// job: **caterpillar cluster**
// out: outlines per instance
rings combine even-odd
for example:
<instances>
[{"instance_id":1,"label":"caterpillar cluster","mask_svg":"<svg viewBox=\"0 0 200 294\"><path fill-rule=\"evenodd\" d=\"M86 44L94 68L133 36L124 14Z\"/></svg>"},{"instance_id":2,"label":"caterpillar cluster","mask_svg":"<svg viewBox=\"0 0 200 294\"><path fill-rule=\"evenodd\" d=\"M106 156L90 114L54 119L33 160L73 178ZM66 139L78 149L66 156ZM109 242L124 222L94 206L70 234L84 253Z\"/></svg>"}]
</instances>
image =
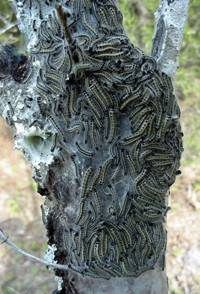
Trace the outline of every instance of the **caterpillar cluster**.
<instances>
[{"instance_id":1,"label":"caterpillar cluster","mask_svg":"<svg viewBox=\"0 0 200 294\"><path fill-rule=\"evenodd\" d=\"M74 0L59 4L52 0L52 12L42 20L37 30L38 42L32 50L33 57L39 55L45 58L46 66L38 72L36 87L38 105L42 114L52 123L58 134L57 144L64 146L77 158L83 172L80 193L80 209L71 232L72 246L67 250L72 252L74 260L85 269L84 274L94 277L107 278L118 276L136 276L154 267L165 250L166 242L166 234L163 224L167 210L166 195L176 176L179 172L179 165L182 148L182 134L179 122L180 112L173 90L171 79L166 75L158 70L156 61L131 44L122 27L122 17L114 1L110 0Z\"/></svg>"}]
</instances>

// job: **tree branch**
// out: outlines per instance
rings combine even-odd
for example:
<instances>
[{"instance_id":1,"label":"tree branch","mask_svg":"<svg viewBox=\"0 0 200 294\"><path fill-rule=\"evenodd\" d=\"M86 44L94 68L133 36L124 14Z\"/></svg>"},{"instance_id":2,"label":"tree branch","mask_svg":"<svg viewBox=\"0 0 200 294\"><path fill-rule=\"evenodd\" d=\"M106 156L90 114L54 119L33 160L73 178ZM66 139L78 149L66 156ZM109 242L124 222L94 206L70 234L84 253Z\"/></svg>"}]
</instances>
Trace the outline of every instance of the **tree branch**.
<instances>
[{"instance_id":1,"label":"tree branch","mask_svg":"<svg viewBox=\"0 0 200 294\"><path fill-rule=\"evenodd\" d=\"M15 251L15 252L27 257L32 260L41 264L43 264L49 267L51 267L55 269L66 270L70 270L74 271L73 266L69 265L70 266L66 265L59 264L55 262L53 262L53 263L37 257L20 248L14 243L10 240L8 235L4 233L4 232L1 228L0 231L0 241L1 241L0 245L5 244L11 247L11 249Z\"/></svg>"},{"instance_id":2,"label":"tree branch","mask_svg":"<svg viewBox=\"0 0 200 294\"><path fill-rule=\"evenodd\" d=\"M152 56L157 60L160 70L170 76L174 76L176 72L178 65L178 57L180 50L182 42L183 36L184 26L187 19L189 0L161 0L158 8L155 14L156 21L155 28L155 32L153 41L152 52Z\"/></svg>"},{"instance_id":3,"label":"tree branch","mask_svg":"<svg viewBox=\"0 0 200 294\"><path fill-rule=\"evenodd\" d=\"M0 30L0 35L3 35L4 34L17 25L17 23L11 23L9 24L3 28L1 29Z\"/></svg>"},{"instance_id":4,"label":"tree branch","mask_svg":"<svg viewBox=\"0 0 200 294\"><path fill-rule=\"evenodd\" d=\"M17 25L17 22L12 22L8 20L5 16L1 15L0 16L0 21L4 23L3 29L2 27L0 30L0 35L3 35L4 34L11 29Z\"/></svg>"}]
</instances>

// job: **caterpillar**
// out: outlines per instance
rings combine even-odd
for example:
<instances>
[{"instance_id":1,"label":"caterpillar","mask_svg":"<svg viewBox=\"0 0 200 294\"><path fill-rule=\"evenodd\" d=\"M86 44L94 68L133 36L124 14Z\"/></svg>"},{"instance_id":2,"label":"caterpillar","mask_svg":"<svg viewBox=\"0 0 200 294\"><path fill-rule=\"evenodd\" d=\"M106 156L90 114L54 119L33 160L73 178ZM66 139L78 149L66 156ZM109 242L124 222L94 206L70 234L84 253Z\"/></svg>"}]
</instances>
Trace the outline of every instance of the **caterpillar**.
<instances>
[{"instance_id":1,"label":"caterpillar","mask_svg":"<svg viewBox=\"0 0 200 294\"><path fill-rule=\"evenodd\" d=\"M69 232L75 249L72 253L70 241L65 241L74 264L80 264L86 276L104 278L137 276L146 270L154 268L165 247L165 232L162 227L167 209L165 201L167 192L177 173L181 152L181 132L179 122L180 112L173 91L171 79L158 71L156 61L131 44L124 32L122 25L122 18L114 0L101 1L81 0L73 0L58 5L48 0L44 5L44 19L33 22L37 43L32 49L33 61L39 61L35 73L36 99L41 118L46 118L48 129L44 124L43 129L53 131L51 151L59 154L64 166L69 160L70 164L65 173L71 186L72 175L74 171L76 179L75 188L69 189L70 200L80 201L78 214L72 226L73 232ZM63 184L64 178L57 178L58 186ZM63 231L59 223L56 232ZM32 106L27 99L27 107ZM53 182L52 187L58 187Z\"/></svg>"},{"instance_id":2,"label":"caterpillar","mask_svg":"<svg viewBox=\"0 0 200 294\"><path fill-rule=\"evenodd\" d=\"M106 140L110 143L112 143L112 142L114 139L117 132L117 120L115 110L111 109L109 111L109 127L108 140Z\"/></svg>"},{"instance_id":3,"label":"caterpillar","mask_svg":"<svg viewBox=\"0 0 200 294\"><path fill-rule=\"evenodd\" d=\"M88 158L92 158L94 154L93 151L90 151L85 149L81 146L80 145L77 141L76 144L76 146L79 153L83 156Z\"/></svg>"},{"instance_id":4,"label":"caterpillar","mask_svg":"<svg viewBox=\"0 0 200 294\"><path fill-rule=\"evenodd\" d=\"M90 180L91 182L92 172L93 172L92 167L89 167L86 171L84 175L81 187L81 198L87 197L86 196L88 192L88 187Z\"/></svg>"}]
</instances>

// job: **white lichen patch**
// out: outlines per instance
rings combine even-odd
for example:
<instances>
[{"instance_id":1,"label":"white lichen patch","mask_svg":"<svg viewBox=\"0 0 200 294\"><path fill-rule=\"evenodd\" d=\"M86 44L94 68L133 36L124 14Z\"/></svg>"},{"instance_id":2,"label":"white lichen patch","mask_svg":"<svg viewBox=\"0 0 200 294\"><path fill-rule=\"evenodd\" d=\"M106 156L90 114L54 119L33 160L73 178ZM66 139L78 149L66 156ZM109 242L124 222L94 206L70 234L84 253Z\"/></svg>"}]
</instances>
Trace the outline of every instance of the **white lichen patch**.
<instances>
[{"instance_id":1,"label":"white lichen patch","mask_svg":"<svg viewBox=\"0 0 200 294\"><path fill-rule=\"evenodd\" d=\"M57 149L55 149L52 153L52 148L54 144L55 139L53 134L47 133L37 127L33 126L29 128L25 128L23 124L17 123L15 124L16 128L16 136L15 147L18 149L23 150L23 151L34 167L38 168L40 164L44 164L47 166L51 164L53 162L55 154L57 153Z\"/></svg>"},{"instance_id":2,"label":"white lichen patch","mask_svg":"<svg viewBox=\"0 0 200 294\"><path fill-rule=\"evenodd\" d=\"M30 41L27 46L27 50L30 54L33 47L34 48L37 43L37 36L35 35L33 35L31 40Z\"/></svg>"},{"instance_id":3,"label":"white lichen patch","mask_svg":"<svg viewBox=\"0 0 200 294\"><path fill-rule=\"evenodd\" d=\"M41 62L38 60L34 60L36 61L32 61L34 62L32 63L34 67L40 69L41 67Z\"/></svg>"},{"instance_id":4,"label":"white lichen patch","mask_svg":"<svg viewBox=\"0 0 200 294\"><path fill-rule=\"evenodd\" d=\"M50 264L54 263L58 263L54 260L55 256L55 252L57 251L56 245L54 244L52 245L48 245L47 249L44 254L43 256L44 260Z\"/></svg>"},{"instance_id":5,"label":"white lichen patch","mask_svg":"<svg viewBox=\"0 0 200 294\"><path fill-rule=\"evenodd\" d=\"M63 280L61 277L55 276L55 280L57 283L57 290L60 291L62 290L62 286Z\"/></svg>"}]
</instances>

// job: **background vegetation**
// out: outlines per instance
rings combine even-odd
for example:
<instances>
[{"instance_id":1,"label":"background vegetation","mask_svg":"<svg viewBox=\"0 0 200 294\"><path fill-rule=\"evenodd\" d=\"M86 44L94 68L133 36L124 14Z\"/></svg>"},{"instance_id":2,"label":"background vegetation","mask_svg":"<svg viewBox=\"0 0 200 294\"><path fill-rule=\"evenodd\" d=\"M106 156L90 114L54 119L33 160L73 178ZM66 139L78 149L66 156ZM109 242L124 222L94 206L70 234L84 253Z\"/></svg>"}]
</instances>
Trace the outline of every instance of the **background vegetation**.
<instances>
[{"instance_id":1,"label":"background vegetation","mask_svg":"<svg viewBox=\"0 0 200 294\"><path fill-rule=\"evenodd\" d=\"M182 125L184 132L184 144L185 150L182 161L182 173L172 190L170 201L171 211L168 215L168 243L167 266L171 294L200 294L200 236L199 232L200 210L200 0L190 0L189 20L185 30L184 40L180 56L180 65L174 82L182 113ZM41 221L40 204L41 198L37 195L34 184L31 179L30 169L25 164L21 154L12 150L12 133L1 120L0 125L0 217L1 227L7 230L12 239L19 245L31 251L36 255L40 255L45 250L45 235ZM1 245L0 250L0 293L4 294L19 293L47 293L54 285L53 276L46 269L31 263L24 258L17 256ZM150 55L154 25L154 12L160 0L118 0L124 16L124 23L127 33L134 45L143 49L146 53ZM11 3L7 0L1 0L0 5L0 42L11 42L19 45L23 43L19 35L14 14L11 8Z\"/></svg>"}]
</instances>

